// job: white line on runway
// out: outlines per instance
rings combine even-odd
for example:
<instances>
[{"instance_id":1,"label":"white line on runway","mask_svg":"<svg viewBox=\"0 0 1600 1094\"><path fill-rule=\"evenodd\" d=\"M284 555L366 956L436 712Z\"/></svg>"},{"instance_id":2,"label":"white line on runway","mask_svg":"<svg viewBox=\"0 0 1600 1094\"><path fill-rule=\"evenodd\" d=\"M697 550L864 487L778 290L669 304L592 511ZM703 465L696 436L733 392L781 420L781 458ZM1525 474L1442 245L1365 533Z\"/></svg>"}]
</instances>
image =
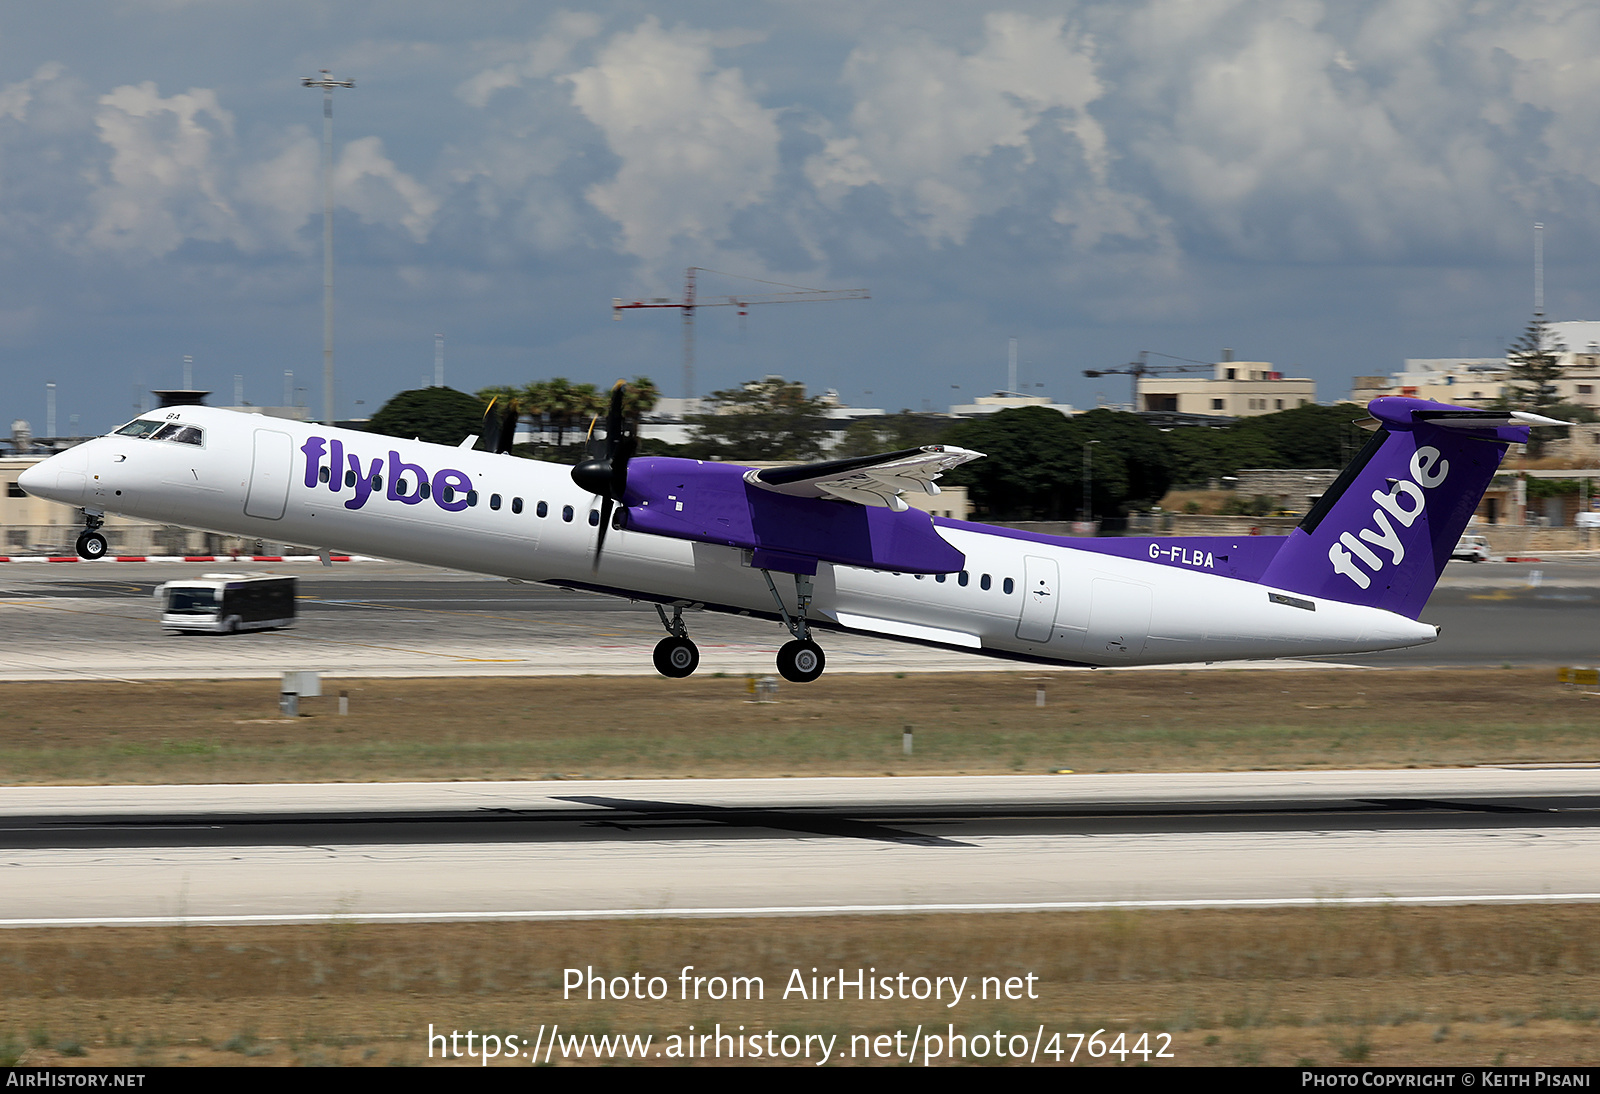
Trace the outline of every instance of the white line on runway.
<instances>
[{"instance_id":1,"label":"white line on runway","mask_svg":"<svg viewBox=\"0 0 1600 1094\"><path fill-rule=\"evenodd\" d=\"M1000 913L1062 911L1228 909L1357 906L1453 906L1483 904L1560 904L1600 902L1600 892L1559 894L1459 895L1397 897L1327 897L1219 900L1084 901L1073 902L795 906L656 909L536 910L489 912L437 912L277 915L108 917L0 919L0 929L89 926L225 926L354 923L398 923L776 917L839 915Z\"/></svg>"}]
</instances>

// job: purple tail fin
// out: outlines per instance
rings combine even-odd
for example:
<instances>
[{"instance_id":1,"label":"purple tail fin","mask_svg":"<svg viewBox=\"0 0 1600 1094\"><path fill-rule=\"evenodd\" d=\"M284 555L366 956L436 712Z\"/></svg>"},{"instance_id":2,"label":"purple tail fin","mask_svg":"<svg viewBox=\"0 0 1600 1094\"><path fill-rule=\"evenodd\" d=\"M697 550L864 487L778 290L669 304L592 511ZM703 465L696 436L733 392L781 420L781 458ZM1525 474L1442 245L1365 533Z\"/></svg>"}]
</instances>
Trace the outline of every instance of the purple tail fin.
<instances>
[{"instance_id":1,"label":"purple tail fin","mask_svg":"<svg viewBox=\"0 0 1600 1094\"><path fill-rule=\"evenodd\" d=\"M1526 443L1529 427L1508 412L1475 410L1406 398L1379 398L1368 406L1378 426L1373 438L1296 529L1258 580L1263 584L1325 598L1386 609L1416 619L1420 613L1511 442Z\"/></svg>"}]
</instances>

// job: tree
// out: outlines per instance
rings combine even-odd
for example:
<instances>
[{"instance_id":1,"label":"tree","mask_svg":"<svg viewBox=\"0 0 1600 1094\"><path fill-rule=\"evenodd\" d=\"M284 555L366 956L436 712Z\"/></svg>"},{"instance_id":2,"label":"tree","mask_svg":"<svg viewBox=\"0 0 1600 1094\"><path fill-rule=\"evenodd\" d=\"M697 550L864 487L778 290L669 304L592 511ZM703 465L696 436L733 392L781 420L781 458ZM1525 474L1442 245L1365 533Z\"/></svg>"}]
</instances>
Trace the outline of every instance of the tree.
<instances>
[{"instance_id":1,"label":"tree","mask_svg":"<svg viewBox=\"0 0 1600 1094\"><path fill-rule=\"evenodd\" d=\"M780 377L770 376L762 380L745 382L741 387L712 392L705 400L711 411L687 418L694 431L687 449L694 458L763 461L816 459L821 455L828 432L826 406L821 399L807 396L803 384L787 382Z\"/></svg>"},{"instance_id":2,"label":"tree","mask_svg":"<svg viewBox=\"0 0 1600 1094\"><path fill-rule=\"evenodd\" d=\"M1166 492L1172 480L1172 459L1164 435L1134 414L1097 410L1070 419L1045 407L1022 407L965 423L949 437L950 443L984 452L987 458L958 467L945 478L953 485L967 485L975 503L993 520L1058 520L1071 518L1081 507L1085 447L1091 441L1098 441L1091 456L1092 505L1097 514L1125 513L1129 507L1154 502Z\"/></svg>"},{"instance_id":3,"label":"tree","mask_svg":"<svg viewBox=\"0 0 1600 1094\"><path fill-rule=\"evenodd\" d=\"M1566 348L1555 338L1541 314L1535 314L1520 338L1507 351L1508 373L1505 401L1510 408L1550 416L1560 402L1556 384L1562 375L1561 357ZM1535 428L1527 446L1528 457L1535 459L1540 458L1550 434Z\"/></svg>"},{"instance_id":4,"label":"tree","mask_svg":"<svg viewBox=\"0 0 1600 1094\"><path fill-rule=\"evenodd\" d=\"M922 414L903 409L899 414L858 418L846 429L842 441L833 454L841 458L868 455L944 443L958 424L945 415Z\"/></svg>"},{"instance_id":5,"label":"tree","mask_svg":"<svg viewBox=\"0 0 1600 1094\"><path fill-rule=\"evenodd\" d=\"M428 387L398 393L373 415L367 427L369 432L404 438L413 438L438 444L455 445L466 437L481 431L486 403L471 395L446 387Z\"/></svg>"}]
</instances>

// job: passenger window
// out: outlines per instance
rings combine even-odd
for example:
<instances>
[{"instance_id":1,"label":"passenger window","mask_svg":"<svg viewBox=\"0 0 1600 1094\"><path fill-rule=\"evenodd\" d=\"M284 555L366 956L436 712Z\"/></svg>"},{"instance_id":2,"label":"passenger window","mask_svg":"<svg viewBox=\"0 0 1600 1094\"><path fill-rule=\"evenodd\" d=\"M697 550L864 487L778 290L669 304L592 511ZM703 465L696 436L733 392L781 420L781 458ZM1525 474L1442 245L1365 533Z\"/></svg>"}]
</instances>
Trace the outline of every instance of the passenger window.
<instances>
[{"instance_id":1,"label":"passenger window","mask_svg":"<svg viewBox=\"0 0 1600 1094\"><path fill-rule=\"evenodd\" d=\"M599 510L590 509L588 517L588 522L591 527L598 527L600 520Z\"/></svg>"},{"instance_id":2,"label":"passenger window","mask_svg":"<svg viewBox=\"0 0 1600 1094\"><path fill-rule=\"evenodd\" d=\"M963 587L967 586L969 582L969 573L964 570L959 572L958 580L958 584Z\"/></svg>"},{"instance_id":3,"label":"passenger window","mask_svg":"<svg viewBox=\"0 0 1600 1094\"><path fill-rule=\"evenodd\" d=\"M453 502L455 497L455 489L447 484L443 489L442 494L442 498L445 503Z\"/></svg>"},{"instance_id":4,"label":"passenger window","mask_svg":"<svg viewBox=\"0 0 1600 1094\"><path fill-rule=\"evenodd\" d=\"M491 495L490 500L490 506L491 510L499 511L501 504L501 495L496 493Z\"/></svg>"},{"instance_id":5,"label":"passenger window","mask_svg":"<svg viewBox=\"0 0 1600 1094\"><path fill-rule=\"evenodd\" d=\"M467 504L469 507L474 506L478 503L479 497L477 490L469 490L467 494Z\"/></svg>"},{"instance_id":6,"label":"passenger window","mask_svg":"<svg viewBox=\"0 0 1600 1094\"><path fill-rule=\"evenodd\" d=\"M571 522L574 517L574 510L572 506L568 505L563 507L562 518L565 522Z\"/></svg>"},{"instance_id":7,"label":"passenger window","mask_svg":"<svg viewBox=\"0 0 1600 1094\"><path fill-rule=\"evenodd\" d=\"M986 591L991 588L991 576L988 574L982 574L980 582L980 586L982 590Z\"/></svg>"},{"instance_id":8,"label":"passenger window","mask_svg":"<svg viewBox=\"0 0 1600 1094\"><path fill-rule=\"evenodd\" d=\"M419 482L419 495L425 499L430 498L431 490L430 484L426 481Z\"/></svg>"},{"instance_id":9,"label":"passenger window","mask_svg":"<svg viewBox=\"0 0 1600 1094\"><path fill-rule=\"evenodd\" d=\"M540 518L545 518L548 514L548 507L546 502L542 500L537 503L536 510L536 515Z\"/></svg>"},{"instance_id":10,"label":"passenger window","mask_svg":"<svg viewBox=\"0 0 1600 1094\"><path fill-rule=\"evenodd\" d=\"M349 488L353 488L357 480L357 473L353 470L349 470L345 472L344 485Z\"/></svg>"},{"instance_id":11,"label":"passenger window","mask_svg":"<svg viewBox=\"0 0 1600 1094\"><path fill-rule=\"evenodd\" d=\"M383 487L383 478L381 474L376 474L372 476L371 487L372 491L381 491Z\"/></svg>"},{"instance_id":12,"label":"passenger window","mask_svg":"<svg viewBox=\"0 0 1600 1094\"><path fill-rule=\"evenodd\" d=\"M395 480L395 492L398 497L405 497L409 490L409 481L403 478Z\"/></svg>"},{"instance_id":13,"label":"passenger window","mask_svg":"<svg viewBox=\"0 0 1600 1094\"><path fill-rule=\"evenodd\" d=\"M945 583L947 575L942 573L935 575L936 582L941 583Z\"/></svg>"},{"instance_id":14,"label":"passenger window","mask_svg":"<svg viewBox=\"0 0 1600 1094\"><path fill-rule=\"evenodd\" d=\"M514 497L512 500L511 507L513 514L521 514L523 510L523 500L519 497Z\"/></svg>"},{"instance_id":15,"label":"passenger window","mask_svg":"<svg viewBox=\"0 0 1600 1094\"><path fill-rule=\"evenodd\" d=\"M1004 579L1003 586L1003 592L1007 595L1012 594L1014 589L1014 583L1013 579L1008 577Z\"/></svg>"},{"instance_id":16,"label":"passenger window","mask_svg":"<svg viewBox=\"0 0 1600 1094\"><path fill-rule=\"evenodd\" d=\"M330 483L331 474L330 469L326 466L319 467L319 481L324 484Z\"/></svg>"}]
</instances>

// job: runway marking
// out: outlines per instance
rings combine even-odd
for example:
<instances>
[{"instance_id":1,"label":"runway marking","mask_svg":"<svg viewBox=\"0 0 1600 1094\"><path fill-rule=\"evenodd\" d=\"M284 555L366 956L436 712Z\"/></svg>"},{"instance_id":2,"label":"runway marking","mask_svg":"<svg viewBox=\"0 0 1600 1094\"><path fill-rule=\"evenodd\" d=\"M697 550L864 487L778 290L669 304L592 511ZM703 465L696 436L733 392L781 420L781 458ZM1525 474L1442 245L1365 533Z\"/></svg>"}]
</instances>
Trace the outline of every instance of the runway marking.
<instances>
[{"instance_id":1,"label":"runway marking","mask_svg":"<svg viewBox=\"0 0 1600 1094\"><path fill-rule=\"evenodd\" d=\"M497 912L408 912L149 916L0 919L0 929L88 926L220 926L406 922L415 923L450 922L779 917L879 914L957 914L1068 911L1221 909L1374 906L1441 906L1483 904L1555 904L1600 902L1600 892L1548 894L1274 898L959 904L843 905L641 909L525 910Z\"/></svg>"}]
</instances>

